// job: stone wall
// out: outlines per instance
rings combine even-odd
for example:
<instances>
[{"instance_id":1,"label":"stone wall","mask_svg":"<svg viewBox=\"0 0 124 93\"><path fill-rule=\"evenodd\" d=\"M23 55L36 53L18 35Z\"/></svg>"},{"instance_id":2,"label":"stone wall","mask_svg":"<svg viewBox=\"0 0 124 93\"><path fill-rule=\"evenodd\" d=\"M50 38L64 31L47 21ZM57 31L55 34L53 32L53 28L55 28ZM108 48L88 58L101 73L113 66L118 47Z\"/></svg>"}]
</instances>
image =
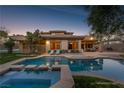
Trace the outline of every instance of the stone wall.
<instances>
[{"instance_id":1,"label":"stone wall","mask_svg":"<svg viewBox=\"0 0 124 93\"><path fill-rule=\"evenodd\" d=\"M61 43L61 49L64 50L68 50L68 40L62 40Z\"/></svg>"}]
</instances>

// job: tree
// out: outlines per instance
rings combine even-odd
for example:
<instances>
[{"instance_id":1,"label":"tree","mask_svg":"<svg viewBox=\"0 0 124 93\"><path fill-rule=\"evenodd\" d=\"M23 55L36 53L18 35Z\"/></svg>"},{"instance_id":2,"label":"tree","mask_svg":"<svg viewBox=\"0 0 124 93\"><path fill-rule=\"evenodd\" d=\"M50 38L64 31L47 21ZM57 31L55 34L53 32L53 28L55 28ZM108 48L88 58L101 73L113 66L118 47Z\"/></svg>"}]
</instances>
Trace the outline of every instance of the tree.
<instances>
[{"instance_id":1,"label":"tree","mask_svg":"<svg viewBox=\"0 0 124 93\"><path fill-rule=\"evenodd\" d=\"M0 40L3 38L7 38L8 37L8 33L6 29L4 27L0 27ZM2 43L0 42L0 44L4 44ZM0 49L1 50L1 46ZM0 56L1 59L1 55ZM1 52L0 53L1 54Z\"/></svg>"},{"instance_id":2,"label":"tree","mask_svg":"<svg viewBox=\"0 0 124 93\"><path fill-rule=\"evenodd\" d=\"M103 37L105 37L105 35L108 41L108 45L109 43L109 42L111 35L112 35L118 32L121 32L124 27L124 10L122 6L92 6L89 8L90 14L89 12L88 22L89 26L91 26L93 34L94 35L97 37L100 43L100 46L102 46ZM101 49L103 48L98 48Z\"/></svg>"},{"instance_id":3,"label":"tree","mask_svg":"<svg viewBox=\"0 0 124 93\"><path fill-rule=\"evenodd\" d=\"M37 44L40 39L40 32L37 28L37 31L36 29L34 33L30 32L27 32L27 37L26 35L28 43L29 44L30 52L30 53L34 53L36 49L36 42ZM34 46L34 44L35 44L35 45Z\"/></svg>"},{"instance_id":4,"label":"tree","mask_svg":"<svg viewBox=\"0 0 124 93\"><path fill-rule=\"evenodd\" d=\"M0 40L2 37L7 38L8 34L8 32L6 30L2 29L0 29Z\"/></svg>"},{"instance_id":5,"label":"tree","mask_svg":"<svg viewBox=\"0 0 124 93\"><path fill-rule=\"evenodd\" d=\"M13 48L15 44L13 40L10 38L4 43L4 44L7 49L8 49L8 53L12 53L13 52Z\"/></svg>"}]
</instances>

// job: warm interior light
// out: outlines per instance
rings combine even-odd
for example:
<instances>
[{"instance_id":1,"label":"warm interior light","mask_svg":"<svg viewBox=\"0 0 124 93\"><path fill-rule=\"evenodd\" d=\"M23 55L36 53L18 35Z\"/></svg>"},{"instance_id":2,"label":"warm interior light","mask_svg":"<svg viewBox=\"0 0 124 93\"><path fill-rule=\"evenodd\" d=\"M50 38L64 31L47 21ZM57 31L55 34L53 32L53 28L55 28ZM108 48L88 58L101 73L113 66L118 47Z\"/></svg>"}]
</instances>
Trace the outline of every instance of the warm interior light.
<instances>
[{"instance_id":1,"label":"warm interior light","mask_svg":"<svg viewBox=\"0 0 124 93\"><path fill-rule=\"evenodd\" d=\"M91 37L90 40L93 40L95 38Z\"/></svg>"},{"instance_id":2,"label":"warm interior light","mask_svg":"<svg viewBox=\"0 0 124 93\"><path fill-rule=\"evenodd\" d=\"M46 44L49 44L49 41L46 41Z\"/></svg>"}]
</instances>

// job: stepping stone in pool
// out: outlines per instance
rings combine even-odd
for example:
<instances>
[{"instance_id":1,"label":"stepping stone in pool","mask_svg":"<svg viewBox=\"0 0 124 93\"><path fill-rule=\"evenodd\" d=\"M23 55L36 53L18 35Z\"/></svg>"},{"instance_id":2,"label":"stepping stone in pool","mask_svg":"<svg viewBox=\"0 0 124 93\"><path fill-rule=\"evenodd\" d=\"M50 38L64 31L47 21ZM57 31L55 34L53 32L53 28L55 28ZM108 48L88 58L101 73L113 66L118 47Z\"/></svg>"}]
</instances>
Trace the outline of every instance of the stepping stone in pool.
<instances>
[{"instance_id":1,"label":"stepping stone in pool","mask_svg":"<svg viewBox=\"0 0 124 93\"><path fill-rule=\"evenodd\" d=\"M24 65L13 65L9 68L12 70L16 70L20 71L20 70L24 69Z\"/></svg>"},{"instance_id":2,"label":"stepping stone in pool","mask_svg":"<svg viewBox=\"0 0 124 93\"><path fill-rule=\"evenodd\" d=\"M61 66L59 65L53 65L52 68L53 71L60 71L61 70Z\"/></svg>"},{"instance_id":3,"label":"stepping stone in pool","mask_svg":"<svg viewBox=\"0 0 124 93\"><path fill-rule=\"evenodd\" d=\"M36 70L37 66L38 65L27 65L25 68L25 70Z\"/></svg>"},{"instance_id":4,"label":"stepping stone in pool","mask_svg":"<svg viewBox=\"0 0 124 93\"><path fill-rule=\"evenodd\" d=\"M49 69L47 65L41 65L37 67L37 70L43 70L47 71Z\"/></svg>"}]
</instances>

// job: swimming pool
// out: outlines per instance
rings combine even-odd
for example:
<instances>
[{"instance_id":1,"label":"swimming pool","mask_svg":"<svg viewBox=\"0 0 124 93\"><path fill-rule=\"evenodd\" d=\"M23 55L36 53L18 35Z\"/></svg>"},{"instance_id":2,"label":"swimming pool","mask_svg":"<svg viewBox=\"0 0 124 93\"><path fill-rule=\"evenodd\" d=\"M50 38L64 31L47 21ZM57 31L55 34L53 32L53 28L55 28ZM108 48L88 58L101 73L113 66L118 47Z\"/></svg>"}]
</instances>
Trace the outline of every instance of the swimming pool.
<instances>
[{"instance_id":1,"label":"swimming pool","mask_svg":"<svg viewBox=\"0 0 124 93\"><path fill-rule=\"evenodd\" d=\"M26 71L10 71L1 76L0 77L0 87L3 88L47 88L51 86L57 82L59 81L60 77L60 72L58 71L28 71L24 70Z\"/></svg>"},{"instance_id":2,"label":"swimming pool","mask_svg":"<svg viewBox=\"0 0 124 93\"><path fill-rule=\"evenodd\" d=\"M74 73L91 73L97 75L99 75L105 77L112 78L112 79L124 81L124 60L107 59L69 59L65 57L53 57L47 56L49 57L43 57L35 59L26 60L19 63L17 64L32 65L30 64L35 65L42 65L40 64L48 65L50 66L59 64L62 65L60 64L65 64L69 66L69 67L73 74Z\"/></svg>"}]
</instances>

